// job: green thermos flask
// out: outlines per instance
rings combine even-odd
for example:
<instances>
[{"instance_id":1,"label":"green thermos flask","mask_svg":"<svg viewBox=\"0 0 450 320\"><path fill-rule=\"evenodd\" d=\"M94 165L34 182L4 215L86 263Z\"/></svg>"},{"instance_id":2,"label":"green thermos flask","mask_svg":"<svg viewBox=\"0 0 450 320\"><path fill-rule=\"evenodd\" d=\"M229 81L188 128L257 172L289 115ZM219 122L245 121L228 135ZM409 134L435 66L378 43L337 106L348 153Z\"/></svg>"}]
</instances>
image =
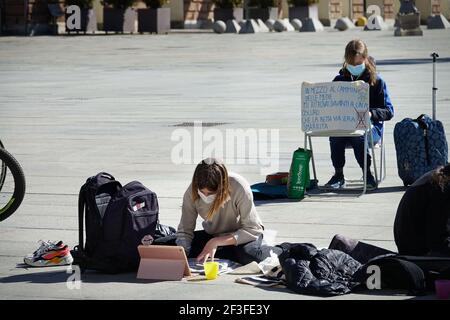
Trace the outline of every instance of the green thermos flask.
<instances>
[{"instance_id":1,"label":"green thermos flask","mask_svg":"<svg viewBox=\"0 0 450 320\"><path fill-rule=\"evenodd\" d=\"M309 168L309 164L311 157L311 151L303 148L298 148L293 154L292 160L289 173L287 188L288 193L288 197L292 199L300 199L304 198L305 190L309 187L310 179Z\"/></svg>"}]
</instances>

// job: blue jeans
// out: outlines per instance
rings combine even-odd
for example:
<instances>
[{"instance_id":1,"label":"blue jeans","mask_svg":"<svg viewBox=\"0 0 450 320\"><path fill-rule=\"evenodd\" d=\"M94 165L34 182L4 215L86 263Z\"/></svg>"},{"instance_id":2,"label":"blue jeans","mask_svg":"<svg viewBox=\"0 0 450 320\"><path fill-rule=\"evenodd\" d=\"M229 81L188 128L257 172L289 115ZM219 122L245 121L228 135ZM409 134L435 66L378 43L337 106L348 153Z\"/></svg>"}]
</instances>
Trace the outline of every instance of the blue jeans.
<instances>
[{"instance_id":1,"label":"blue jeans","mask_svg":"<svg viewBox=\"0 0 450 320\"><path fill-rule=\"evenodd\" d=\"M345 149L347 145L351 145L354 151L355 158L362 170L364 167L364 152L368 152L367 159L367 167L370 172L371 158L369 150L364 150L364 136L359 136L357 137L329 137L330 144L331 154L332 163L334 168L339 170L343 168L345 164ZM381 137L381 131L376 127L372 127L372 135L374 144L380 141ZM370 138L368 146L370 147Z\"/></svg>"}]
</instances>

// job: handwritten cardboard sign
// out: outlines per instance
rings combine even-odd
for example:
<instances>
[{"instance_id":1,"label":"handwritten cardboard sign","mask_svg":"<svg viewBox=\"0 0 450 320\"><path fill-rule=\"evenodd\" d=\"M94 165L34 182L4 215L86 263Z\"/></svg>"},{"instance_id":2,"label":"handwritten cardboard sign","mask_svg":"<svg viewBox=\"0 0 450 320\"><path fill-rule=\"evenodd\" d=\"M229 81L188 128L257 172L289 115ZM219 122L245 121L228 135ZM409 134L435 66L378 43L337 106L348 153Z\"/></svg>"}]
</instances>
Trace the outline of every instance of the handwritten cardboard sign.
<instances>
[{"instance_id":1,"label":"handwritten cardboard sign","mask_svg":"<svg viewBox=\"0 0 450 320\"><path fill-rule=\"evenodd\" d=\"M347 131L363 130L367 128L369 124L369 85L363 81L349 82L338 82L310 83L302 82L301 107L301 127L304 132L313 132L334 131L338 130Z\"/></svg>"}]
</instances>

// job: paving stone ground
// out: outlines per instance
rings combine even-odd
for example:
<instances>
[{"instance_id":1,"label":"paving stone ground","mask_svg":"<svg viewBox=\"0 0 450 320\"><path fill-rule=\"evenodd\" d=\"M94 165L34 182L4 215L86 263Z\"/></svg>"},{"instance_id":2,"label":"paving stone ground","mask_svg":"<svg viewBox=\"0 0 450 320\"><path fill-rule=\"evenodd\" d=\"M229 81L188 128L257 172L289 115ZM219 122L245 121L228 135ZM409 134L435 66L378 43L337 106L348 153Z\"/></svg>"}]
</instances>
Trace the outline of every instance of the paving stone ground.
<instances>
[{"instance_id":1,"label":"paving stone ground","mask_svg":"<svg viewBox=\"0 0 450 320\"><path fill-rule=\"evenodd\" d=\"M228 275L210 282L149 282L136 280L135 274L103 275L89 272L83 276L81 290L68 290L66 267L42 268L25 268L21 264L24 255L33 251L39 239L63 240L71 246L77 245L77 194L86 178L100 171L107 171L123 182L139 180L159 195L161 223L176 226L179 220L182 195L189 183L195 164L193 155L188 164L174 164L172 154L177 142L172 139L183 128L195 139L193 128L174 126L186 122L220 123L215 126L202 128L205 135L211 134L213 128L223 134L237 129L250 130L262 135L268 130L279 130L279 144L275 154L280 172L288 170L293 150L304 144L300 125L300 86L303 81L318 82L332 80L342 63L345 44L353 38L362 38L368 45L370 54L376 58L379 71L387 82L395 109L395 118L386 125L387 177L378 191L358 198L331 196L309 197L302 201L257 202L257 209L266 227L278 231L278 242L310 242L319 247L327 247L333 235L338 233L390 249L396 250L392 230L396 209L404 191L397 173L393 134L394 123L404 118L431 112L432 67L428 60L431 52L436 51L444 58L450 57L450 30L424 30L423 37L393 37L393 31L365 32L360 29L341 32L328 28L321 33L272 33L244 35L181 32L163 36L136 35L34 37L0 37L0 138L23 166L27 181L27 193L22 206L14 215L0 224L0 299L11 299L311 299L315 297L295 294L283 289L261 289L234 283L235 276ZM245 155L237 159L231 154L224 154L229 170L240 173L252 183L264 181L261 169L268 166L263 149L257 157ZM438 118L443 121L450 141L450 65L449 61L438 63ZM319 181L324 184L332 172L327 138L317 138L315 144ZM368 291L329 299L410 299L404 292ZM359 179L360 172L352 154L347 151L346 176Z\"/></svg>"}]
</instances>

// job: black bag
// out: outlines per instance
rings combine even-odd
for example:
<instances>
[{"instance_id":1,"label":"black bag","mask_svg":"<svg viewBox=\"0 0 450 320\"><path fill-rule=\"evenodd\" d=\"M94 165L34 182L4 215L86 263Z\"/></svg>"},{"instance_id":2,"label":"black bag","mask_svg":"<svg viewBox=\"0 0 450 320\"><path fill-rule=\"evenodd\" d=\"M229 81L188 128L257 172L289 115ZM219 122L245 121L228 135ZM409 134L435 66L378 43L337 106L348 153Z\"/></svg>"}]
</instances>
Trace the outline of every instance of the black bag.
<instances>
[{"instance_id":1,"label":"black bag","mask_svg":"<svg viewBox=\"0 0 450 320\"><path fill-rule=\"evenodd\" d=\"M175 236L177 231L176 230L176 229L170 226L160 224L159 222L156 227L154 239L156 240L157 239L166 237L171 236Z\"/></svg>"},{"instance_id":2,"label":"black bag","mask_svg":"<svg viewBox=\"0 0 450 320\"><path fill-rule=\"evenodd\" d=\"M450 190L442 190L440 186L433 182L433 178L432 171L421 178L406 190L399 204L396 214L394 224L394 237L398 250L399 254L413 256L445 256L450 258Z\"/></svg>"},{"instance_id":3,"label":"black bag","mask_svg":"<svg viewBox=\"0 0 450 320\"><path fill-rule=\"evenodd\" d=\"M360 289L363 289L367 279L370 275L367 272L367 268L372 265L376 265L380 268L381 284L381 289L400 289L407 290L414 295L423 295L434 290L434 284L435 280L446 279L450 279L450 258L446 257L407 256L392 254L386 254L372 259L355 273L354 277L354 281L362 283Z\"/></svg>"},{"instance_id":4,"label":"black bag","mask_svg":"<svg viewBox=\"0 0 450 320\"><path fill-rule=\"evenodd\" d=\"M71 251L75 265L79 265L82 271L86 269L92 269L107 273L116 273L136 270L139 264L139 255L137 247L145 236L155 237L155 231L158 221L159 208L156 194L137 181L133 181L122 187L120 183L110 174L103 172L89 178L79 191L79 245ZM86 228L86 244L84 245L84 224Z\"/></svg>"}]
</instances>

